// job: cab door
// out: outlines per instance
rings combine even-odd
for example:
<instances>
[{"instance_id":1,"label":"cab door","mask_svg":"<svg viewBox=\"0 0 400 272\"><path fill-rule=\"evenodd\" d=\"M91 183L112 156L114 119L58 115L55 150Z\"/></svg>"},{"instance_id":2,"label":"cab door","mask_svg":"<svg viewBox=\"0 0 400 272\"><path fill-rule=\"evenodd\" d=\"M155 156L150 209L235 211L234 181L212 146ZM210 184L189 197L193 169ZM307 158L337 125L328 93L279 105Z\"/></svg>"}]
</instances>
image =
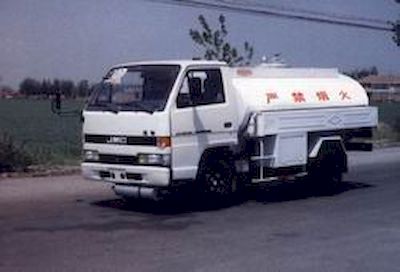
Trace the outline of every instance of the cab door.
<instances>
[{"instance_id":1,"label":"cab door","mask_svg":"<svg viewBox=\"0 0 400 272\"><path fill-rule=\"evenodd\" d=\"M171 112L172 159L173 179L188 179L195 178L199 161L204 150L208 148L231 145L237 143L237 127L231 105L227 99L221 72L219 68L213 68L197 69L188 69L181 84L177 98Z\"/></svg>"}]
</instances>

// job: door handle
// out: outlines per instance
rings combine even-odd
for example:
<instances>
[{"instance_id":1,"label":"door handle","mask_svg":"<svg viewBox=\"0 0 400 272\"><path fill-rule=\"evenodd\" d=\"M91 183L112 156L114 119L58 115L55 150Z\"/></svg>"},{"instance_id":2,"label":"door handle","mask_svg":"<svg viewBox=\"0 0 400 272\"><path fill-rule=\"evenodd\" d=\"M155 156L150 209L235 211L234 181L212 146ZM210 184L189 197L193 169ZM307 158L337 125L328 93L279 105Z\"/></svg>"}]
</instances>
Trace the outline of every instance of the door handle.
<instances>
[{"instance_id":1,"label":"door handle","mask_svg":"<svg viewBox=\"0 0 400 272\"><path fill-rule=\"evenodd\" d=\"M224 124L224 128L231 128L232 126L232 122L225 122Z\"/></svg>"}]
</instances>

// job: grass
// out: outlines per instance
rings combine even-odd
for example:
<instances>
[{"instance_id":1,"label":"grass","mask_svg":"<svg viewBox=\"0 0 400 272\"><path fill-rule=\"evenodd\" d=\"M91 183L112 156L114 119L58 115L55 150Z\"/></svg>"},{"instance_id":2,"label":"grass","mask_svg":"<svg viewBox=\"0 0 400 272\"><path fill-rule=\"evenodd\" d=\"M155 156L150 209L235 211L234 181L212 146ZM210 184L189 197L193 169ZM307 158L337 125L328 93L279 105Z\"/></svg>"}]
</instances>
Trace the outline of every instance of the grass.
<instances>
[{"instance_id":1,"label":"grass","mask_svg":"<svg viewBox=\"0 0 400 272\"><path fill-rule=\"evenodd\" d=\"M379 110L379 118L380 122L382 122L391 126L395 126L398 121L399 123L400 117L400 103L397 103L385 102L383 103L372 103L372 106L377 106Z\"/></svg>"},{"instance_id":2,"label":"grass","mask_svg":"<svg viewBox=\"0 0 400 272\"><path fill-rule=\"evenodd\" d=\"M24 150L22 146L18 146L14 141L12 137L6 134L4 134L0 140L0 173L2 172L25 171L28 166L32 164L31 156L28 155Z\"/></svg>"},{"instance_id":3,"label":"grass","mask_svg":"<svg viewBox=\"0 0 400 272\"><path fill-rule=\"evenodd\" d=\"M384 102L385 103L372 103L373 106L377 106L379 114L379 125L374 137L377 142L387 142L400 141L400 103Z\"/></svg>"},{"instance_id":4,"label":"grass","mask_svg":"<svg viewBox=\"0 0 400 272\"><path fill-rule=\"evenodd\" d=\"M79 162L81 145L81 125L79 116L64 117L60 117L52 113L50 107L50 101L44 100L23 99L3 100L0 99L0 135L7 135L12 138L14 142L29 154L35 164L76 164ZM66 101L66 107L80 109L83 104L81 101Z\"/></svg>"},{"instance_id":5,"label":"grass","mask_svg":"<svg viewBox=\"0 0 400 272\"><path fill-rule=\"evenodd\" d=\"M20 151L27 152L32 159L34 164L57 165L63 164L74 165L79 163L81 148L81 129L80 116L62 117L53 114L50 109L50 101L44 100L23 99L7 100L0 99L0 139L6 135L11 138ZM400 103L380 103L374 105L379 107L380 128L377 134L377 138L382 139L399 137L400 128L395 129L396 125L400 125ZM80 109L83 105L83 101L66 101L65 106L69 108Z\"/></svg>"}]
</instances>

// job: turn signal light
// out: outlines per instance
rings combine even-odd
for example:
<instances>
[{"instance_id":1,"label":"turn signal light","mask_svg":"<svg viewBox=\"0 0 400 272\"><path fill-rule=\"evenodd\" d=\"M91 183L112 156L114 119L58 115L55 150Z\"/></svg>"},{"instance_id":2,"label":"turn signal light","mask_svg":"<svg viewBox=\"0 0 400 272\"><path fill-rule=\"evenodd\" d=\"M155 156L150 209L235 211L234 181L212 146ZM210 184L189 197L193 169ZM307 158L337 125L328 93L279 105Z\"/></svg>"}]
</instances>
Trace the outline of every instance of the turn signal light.
<instances>
[{"instance_id":1,"label":"turn signal light","mask_svg":"<svg viewBox=\"0 0 400 272\"><path fill-rule=\"evenodd\" d=\"M157 137L157 147L161 148L162 149L169 147L171 147L171 138L169 137Z\"/></svg>"}]
</instances>

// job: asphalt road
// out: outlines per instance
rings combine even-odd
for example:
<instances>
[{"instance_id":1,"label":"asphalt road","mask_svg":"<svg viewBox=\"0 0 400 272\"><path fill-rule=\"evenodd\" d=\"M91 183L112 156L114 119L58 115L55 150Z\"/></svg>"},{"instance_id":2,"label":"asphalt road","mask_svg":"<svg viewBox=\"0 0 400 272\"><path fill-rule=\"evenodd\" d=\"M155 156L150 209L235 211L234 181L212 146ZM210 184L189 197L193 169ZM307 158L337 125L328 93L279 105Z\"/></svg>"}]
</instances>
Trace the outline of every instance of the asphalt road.
<instances>
[{"instance_id":1,"label":"asphalt road","mask_svg":"<svg viewBox=\"0 0 400 272\"><path fill-rule=\"evenodd\" d=\"M106 185L82 180L79 176L14 179L0 180L0 271L308 271L400 271L400 148L379 149L373 153L353 154L350 158L350 172L340 187L329 191L317 190L303 183L281 184L250 190L243 200L230 206L216 208L194 205L192 200L180 200L175 203L127 203L116 198Z\"/></svg>"}]
</instances>

